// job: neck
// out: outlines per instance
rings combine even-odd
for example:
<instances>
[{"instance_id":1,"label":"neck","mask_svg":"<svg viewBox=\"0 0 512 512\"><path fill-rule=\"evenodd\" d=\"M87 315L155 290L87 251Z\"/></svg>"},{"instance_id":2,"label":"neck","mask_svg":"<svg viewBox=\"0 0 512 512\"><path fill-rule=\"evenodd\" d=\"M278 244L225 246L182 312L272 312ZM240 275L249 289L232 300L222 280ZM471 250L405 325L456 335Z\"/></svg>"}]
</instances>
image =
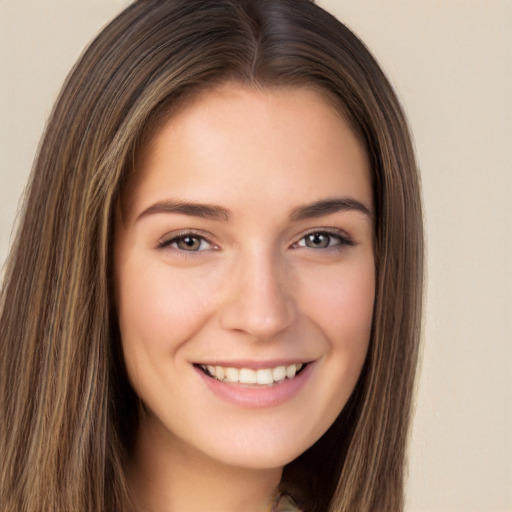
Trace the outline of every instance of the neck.
<instances>
[{"instance_id":1,"label":"neck","mask_svg":"<svg viewBox=\"0 0 512 512\"><path fill-rule=\"evenodd\" d=\"M211 458L193 447L172 440L167 432L162 432L162 427L144 420L139 431L135 451L129 468L128 475L138 509L149 512L229 512L269 512L281 477L282 468L258 469L234 467Z\"/></svg>"}]
</instances>

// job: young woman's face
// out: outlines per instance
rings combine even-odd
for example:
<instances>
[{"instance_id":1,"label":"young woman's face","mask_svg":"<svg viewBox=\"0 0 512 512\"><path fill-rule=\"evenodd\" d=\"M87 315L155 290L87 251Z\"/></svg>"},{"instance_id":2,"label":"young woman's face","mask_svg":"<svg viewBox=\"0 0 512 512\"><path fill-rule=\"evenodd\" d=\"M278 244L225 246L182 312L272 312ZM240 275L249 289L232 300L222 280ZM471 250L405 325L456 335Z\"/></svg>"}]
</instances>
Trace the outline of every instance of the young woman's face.
<instances>
[{"instance_id":1,"label":"young woman's face","mask_svg":"<svg viewBox=\"0 0 512 512\"><path fill-rule=\"evenodd\" d=\"M139 171L126 192L116 226L115 247L116 301L125 360L130 381L149 414L143 425L150 425L162 449L188 450L231 465L249 468L275 468L286 464L312 445L330 426L344 406L355 385L367 352L371 326L375 284L373 246L372 199L369 165L365 151L348 126L322 96L311 90L298 88L261 90L230 84L206 93L175 115L159 131L141 159Z\"/></svg>"}]
</instances>

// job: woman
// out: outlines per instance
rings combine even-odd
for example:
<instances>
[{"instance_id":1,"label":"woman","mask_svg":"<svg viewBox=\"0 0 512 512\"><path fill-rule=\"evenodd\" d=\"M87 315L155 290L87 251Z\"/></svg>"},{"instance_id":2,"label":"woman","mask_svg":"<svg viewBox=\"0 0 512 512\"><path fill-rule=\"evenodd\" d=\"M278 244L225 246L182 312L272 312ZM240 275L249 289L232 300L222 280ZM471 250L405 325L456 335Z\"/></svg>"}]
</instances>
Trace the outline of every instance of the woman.
<instances>
[{"instance_id":1,"label":"woman","mask_svg":"<svg viewBox=\"0 0 512 512\"><path fill-rule=\"evenodd\" d=\"M369 511L402 510L404 456L418 348L422 275L422 244L419 181L406 123L390 85L365 47L346 27L307 0L149 0L134 2L92 42L67 80L47 127L29 187L23 219L11 253L2 292L1 333L2 502L6 510L239 510Z\"/></svg>"}]
</instances>

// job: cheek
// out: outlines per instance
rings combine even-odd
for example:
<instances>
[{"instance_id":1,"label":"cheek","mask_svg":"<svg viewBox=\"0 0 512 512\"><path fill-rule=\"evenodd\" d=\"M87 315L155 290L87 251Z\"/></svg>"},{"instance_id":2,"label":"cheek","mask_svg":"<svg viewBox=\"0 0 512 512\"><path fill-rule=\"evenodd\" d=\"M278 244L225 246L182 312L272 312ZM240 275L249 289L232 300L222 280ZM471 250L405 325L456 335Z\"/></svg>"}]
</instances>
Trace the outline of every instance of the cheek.
<instances>
[{"instance_id":1,"label":"cheek","mask_svg":"<svg viewBox=\"0 0 512 512\"><path fill-rule=\"evenodd\" d=\"M148 358L157 360L165 354L172 356L208 319L211 307L205 298L208 294L203 281L202 286L195 286L196 279L186 273L173 271L168 267L156 265L139 268L134 264L121 270L118 281L120 284L118 292L118 316L124 353L128 367L139 365Z\"/></svg>"},{"instance_id":2,"label":"cheek","mask_svg":"<svg viewBox=\"0 0 512 512\"><path fill-rule=\"evenodd\" d=\"M356 269L341 282L337 287L333 286L332 294L339 297L338 302L336 304L338 313L335 317L340 324L340 333L345 325L348 331L353 331L353 337L356 343L361 340L368 341L370 335L372 324L375 293L375 283L373 262L371 268L366 268Z\"/></svg>"},{"instance_id":3,"label":"cheek","mask_svg":"<svg viewBox=\"0 0 512 512\"><path fill-rule=\"evenodd\" d=\"M375 278L373 258L369 258L357 265L353 265L339 272L331 272L316 280L315 286L310 286L309 289L316 289L315 293L310 293L309 306L314 309L313 316L330 341L333 349L340 348L357 350L359 346L365 351L370 335L372 324L375 293Z\"/></svg>"},{"instance_id":4,"label":"cheek","mask_svg":"<svg viewBox=\"0 0 512 512\"><path fill-rule=\"evenodd\" d=\"M316 288L317 293L311 296L310 307L311 317L322 332L323 338L327 344L325 364L323 364L324 388L319 395L329 396L326 406L331 412L331 419L334 420L346 403L358 379L367 354L372 327L375 292L375 279L373 256L332 274L324 277L316 283L322 282L323 286ZM317 396L318 401L322 398Z\"/></svg>"},{"instance_id":5,"label":"cheek","mask_svg":"<svg viewBox=\"0 0 512 512\"><path fill-rule=\"evenodd\" d=\"M317 422L312 430L310 439L316 440L331 426L346 404L357 382L366 357L372 327L375 283L373 256L356 264L329 268L322 272L317 272L315 278L302 283L303 296L307 303L308 316L316 328L311 334L321 332L321 336L317 337L317 342L323 346L323 356L319 362L320 378L310 392L309 401L313 405L308 412L311 418L316 418Z\"/></svg>"}]
</instances>

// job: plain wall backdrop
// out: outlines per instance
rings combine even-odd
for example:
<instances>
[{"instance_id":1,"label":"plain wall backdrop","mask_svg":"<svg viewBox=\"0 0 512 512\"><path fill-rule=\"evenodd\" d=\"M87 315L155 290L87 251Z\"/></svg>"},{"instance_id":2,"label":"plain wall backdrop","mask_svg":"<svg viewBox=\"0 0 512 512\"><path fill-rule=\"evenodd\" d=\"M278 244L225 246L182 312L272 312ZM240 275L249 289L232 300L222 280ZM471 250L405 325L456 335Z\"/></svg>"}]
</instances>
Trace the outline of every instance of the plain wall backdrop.
<instances>
[{"instance_id":1,"label":"plain wall backdrop","mask_svg":"<svg viewBox=\"0 0 512 512\"><path fill-rule=\"evenodd\" d=\"M512 204L512 0L322 0L318 1L355 31L368 45L388 75L404 105L412 127L423 180L428 250L428 282L422 364L410 450L409 477L407 487L407 512L512 512ZM126 5L128 0L0 0L0 263L5 260L19 202L44 125L63 79L87 42L112 17Z\"/></svg>"}]
</instances>

